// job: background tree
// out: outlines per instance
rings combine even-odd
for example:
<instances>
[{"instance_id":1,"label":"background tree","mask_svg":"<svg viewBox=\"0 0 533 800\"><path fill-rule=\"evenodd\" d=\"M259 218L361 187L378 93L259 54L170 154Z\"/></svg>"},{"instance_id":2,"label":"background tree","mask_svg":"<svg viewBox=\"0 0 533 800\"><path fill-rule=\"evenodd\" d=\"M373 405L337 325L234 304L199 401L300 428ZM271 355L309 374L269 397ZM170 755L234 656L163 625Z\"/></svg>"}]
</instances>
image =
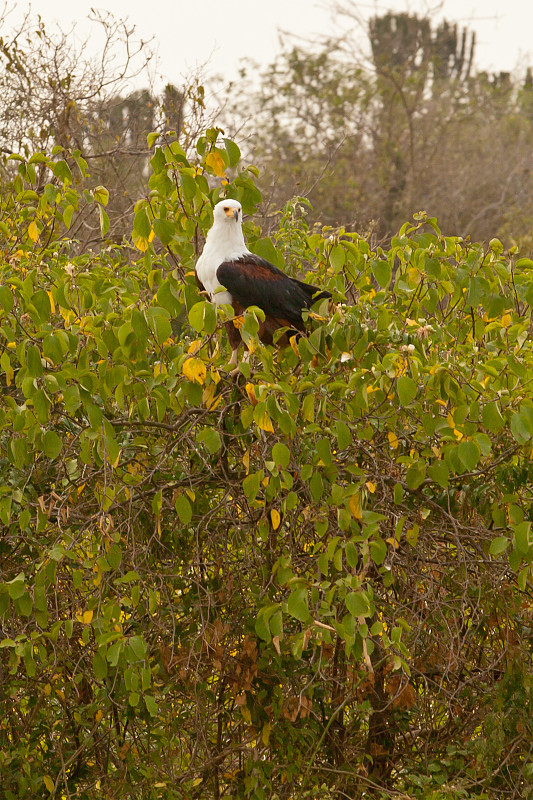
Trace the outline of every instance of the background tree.
<instances>
[{"instance_id":1,"label":"background tree","mask_svg":"<svg viewBox=\"0 0 533 800\"><path fill-rule=\"evenodd\" d=\"M508 218L518 215L509 244L519 241L528 248L531 213L531 188L527 164L532 134L531 124L522 102L528 87L507 75L493 76L474 72L475 37L467 31L445 22L434 26L429 18L390 13L370 19L367 32L370 57L365 61L360 54L363 46L345 36L319 44L293 47L287 42L277 61L264 73L261 90L250 89L247 106L255 110L253 118L260 121L246 145L265 170L262 186L276 209L285 195L294 192L308 196L323 223L374 231L378 239L390 237L408 215L422 208L436 215L445 230L487 241L496 231L508 236ZM344 11L354 20L353 7L348 3ZM240 130L230 116L232 130Z\"/></svg>"},{"instance_id":2,"label":"background tree","mask_svg":"<svg viewBox=\"0 0 533 800\"><path fill-rule=\"evenodd\" d=\"M193 75L182 89L168 84L159 96L151 86L150 68L153 56L149 43L137 38L135 30L110 14L93 13L94 35L101 39L101 55L97 57L87 55L88 40L78 43L71 34L58 29L48 30L41 18L34 19L29 11L16 30L9 30L9 15L5 12L0 24L4 32L0 42L0 121L2 129L3 181L9 183L13 174L12 163L5 157L12 153L28 156L39 150L53 151L57 147L68 163L79 188L106 184L113 188L106 212L107 220L104 233L112 241L119 242L130 233L136 200L146 194L150 153L145 139L150 131L173 128L186 150L195 142L209 120L204 98L204 91L199 75ZM81 238L81 250L100 241L102 233L96 216L83 222L76 232ZM89 165L91 180L87 183L75 166L74 153L78 153ZM132 89L132 83L143 80L148 88Z\"/></svg>"}]
</instances>

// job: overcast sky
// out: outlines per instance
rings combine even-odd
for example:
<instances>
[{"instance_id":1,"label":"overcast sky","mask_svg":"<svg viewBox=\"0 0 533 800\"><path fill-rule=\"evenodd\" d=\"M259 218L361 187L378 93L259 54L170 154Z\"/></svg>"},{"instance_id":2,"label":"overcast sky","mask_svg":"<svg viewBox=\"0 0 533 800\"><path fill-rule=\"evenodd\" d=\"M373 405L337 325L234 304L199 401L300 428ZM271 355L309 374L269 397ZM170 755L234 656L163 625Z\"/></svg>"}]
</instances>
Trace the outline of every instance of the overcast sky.
<instances>
[{"instance_id":1,"label":"overcast sky","mask_svg":"<svg viewBox=\"0 0 533 800\"><path fill-rule=\"evenodd\" d=\"M152 38L159 57L157 74L162 82L179 84L181 79L197 67L207 65L207 72L215 72L229 78L235 77L240 59L248 57L265 64L272 60L279 48L279 30L305 38L327 34L339 34L348 27L345 19L331 15L336 0L209 0L78 0L31 0L31 12L41 15L47 26L59 22L66 32L75 21L78 36L83 39L91 30L96 48L98 40L94 27L86 22L91 8L105 9L135 25L137 34L146 40ZM390 9L418 13L431 12L434 19L445 18L474 30L477 36L476 65L479 69L516 71L521 76L528 64L533 62L533 0L444 0L440 3L421 0L368 0L361 2L353 0L352 6L363 19ZM28 7L28 3L8 1L5 6L11 11L8 18L12 25Z\"/></svg>"}]
</instances>

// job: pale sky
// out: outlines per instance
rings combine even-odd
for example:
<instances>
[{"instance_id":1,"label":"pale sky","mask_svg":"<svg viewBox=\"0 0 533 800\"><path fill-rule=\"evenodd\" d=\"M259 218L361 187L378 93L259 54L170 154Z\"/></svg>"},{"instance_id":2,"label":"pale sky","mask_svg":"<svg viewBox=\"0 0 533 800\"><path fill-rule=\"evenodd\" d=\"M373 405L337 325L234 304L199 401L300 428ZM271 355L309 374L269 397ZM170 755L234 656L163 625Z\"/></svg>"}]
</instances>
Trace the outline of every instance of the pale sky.
<instances>
[{"instance_id":1,"label":"pale sky","mask_svg":"<svg viewBox=\"0 0 533 800\"><path fill-rule=\"evenodd\" d=\"M196 68L206 66L205 73L217 73L231 79L236 76L240 59L248 57L264 64L268 64L279 50L279 30L285 31L303 38L340 33L349 26L343 17L333 18L332 9L336 0L211 0L68 0L31 0L31 12L41 15L46 25L52 27L58 21L66 32L75 21L78 38L85 38L89 32L96 50L99 46L96 27L86 21L92 7L106 10L134 25L139 36L145 39L152 39L158 54L158 67L156 74L162 83L180 84L183 78ZM521 78L527 65L533 62L533 0L444 0L431 2L427 0L353 0L352 7L362 19L387 10L406 11L419 14L430 11L434 20L445 18L477 32L476 63L477 69L516 71ZM7 0L8 20L13 25L29 4Z\"/></svg>"}]
</instances>

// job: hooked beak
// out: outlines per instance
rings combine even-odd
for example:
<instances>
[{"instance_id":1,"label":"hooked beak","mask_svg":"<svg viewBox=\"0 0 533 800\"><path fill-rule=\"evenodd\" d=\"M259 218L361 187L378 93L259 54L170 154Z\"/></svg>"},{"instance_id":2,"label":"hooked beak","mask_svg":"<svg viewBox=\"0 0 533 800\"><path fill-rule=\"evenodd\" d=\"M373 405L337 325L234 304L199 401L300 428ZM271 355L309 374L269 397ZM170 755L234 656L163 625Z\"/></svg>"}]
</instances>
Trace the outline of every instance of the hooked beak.
<instances>
[{"instance_id":1,"label":"hooked beak","mask_svg":"<svg viewBox=\"0 0 533 800\"><path fill-rule=\"evenodd\" d=\"M232 216L235 221L238 221L239 214L238 209L233 209L229 208L225 210L225 213L228 218Z\"/></svg>"}]
</instances>

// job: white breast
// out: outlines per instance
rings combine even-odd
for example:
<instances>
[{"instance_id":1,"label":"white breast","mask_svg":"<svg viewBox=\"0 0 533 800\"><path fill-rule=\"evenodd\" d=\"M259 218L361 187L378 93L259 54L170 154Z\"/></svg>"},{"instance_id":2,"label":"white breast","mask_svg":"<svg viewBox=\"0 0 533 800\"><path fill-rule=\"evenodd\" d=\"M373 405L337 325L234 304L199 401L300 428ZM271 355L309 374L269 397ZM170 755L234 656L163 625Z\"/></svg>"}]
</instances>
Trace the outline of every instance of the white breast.
<instances>
[{"instance_id":1,"label":"white breast","mask_svg":"<svg viewBox=\"0 0 533 800\"><path fill-rule=\"evenodd\" d=\"M240 236L235 241L235 233L232 237L212 236L215 231L214 227L209 233L204 249L196 264L196 273L205 290L209 293L211 300L218 304L227 303L231 304L232 300L230 293L226 291L220 291L221 285L215 272L222 263L235 260L250 252L246 247L242 238L242 233L239 229Z\"/></svg>"}]
</instances>

